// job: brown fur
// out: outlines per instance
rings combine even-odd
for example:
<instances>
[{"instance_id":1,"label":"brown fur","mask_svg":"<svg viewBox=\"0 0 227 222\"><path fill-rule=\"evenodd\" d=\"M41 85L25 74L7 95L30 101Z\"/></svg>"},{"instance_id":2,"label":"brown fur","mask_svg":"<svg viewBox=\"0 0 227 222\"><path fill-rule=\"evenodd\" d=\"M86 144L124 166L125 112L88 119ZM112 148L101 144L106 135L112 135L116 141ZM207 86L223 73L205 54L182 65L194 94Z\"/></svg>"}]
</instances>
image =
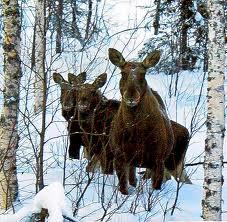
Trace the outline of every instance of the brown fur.
<instances>
[{"instance_id":1,"label":"brown fur","mask_svg":"<svg viewBox=\"0 0 227 222\"><path fill-rule=\"evenodd\" d=\"M80 84L73 87L77 87L77 109L78 113L76 117L73 118L73 120L78 122L82 131L82 139L84 144L91 159L87 167L87 171L92 171L98 161L100 161L101 166L103 173L108 174L113 174L113 155L109 146L109 136L110 126L114 115L117 111L119 107L119 102L115 100L108 100L103 96L99 90L106 82L107 74L102 74L91 84Z\"/></svg>"},{"instance_id":2,"label":"brown fur","mask_svg":"<svg viewBox=\"0 0 227 222\"><path fill-rule=\"evenodd\" d=\"M80 131L80 127L78 123L72 120L71 119L75 112L76 102L75 91L73 88L71 83L67 81L58 73L53 73L53 80L60 86L61 90L60 100L62 107L62 114L68 123L69 143L69 150L68 148L69 157L73 159L79 159L80 157L80 149L81 145L83 145L81 136ZM85 81L86 75L87 74L83 72L76 76L72 74L68 74L70 81L70 77L76 79L81 84Z\"/></svg>"},{"instance_id":3,"label":"brown fur","mask_svg":"<svg viewBox=\"0 0 227 222\"><path fill-rule=\"evenodd\" d=\"M164 171L164 165L165 161L171 153L173 145L173 135L169 120L165 112L161 109L157 99L148 86L145 78L146 70L156 64L160 57L160 52L156 51L148 55L142 63L134 62L126 62L121 53L114 49L109 49L109 57L111 62L120 68L122 77L120 81L120 88L122 99L120 107L113 120L110 137L111 144L114 154L116 171L119 181L119 188L122 194L128 194L127 182L130 169L137 167L144 167L153 170L154 174L152 187L155 189L160 189L162 183ZM129 183L134 186L136 185L136 178L135 173L129 176Z\"/></svg>"},{"instance_id":4,"label":"brown fur","mask_svg":"<svg viewBox=\"0 0 227 222\"><path fill-rule=\"evenodd\" d=\"M172 151L170 155L165 162L165 168L167 169L165 173L165 180L171 179L171 175L178 181L183 182L188 184L192 184L192 183L184 169L184 160L186 152L188 147L189 139L189 133L187 129L187 128L176 122L171 120L171 124L174 136L174 142ZM152 178L153 172L147 169L143 177L145 179L147 179Z\"/></svg>"},{"instance_id":5,"label":"brown fur","mask_svg":"<svg viewBox=\"0 0 227 222\"><path fill-rule=\"evenodd\" d=\"M184 168L184 160L186 152L188 147L189 141L190 136L188 131L185 127L178 123L172 120L170 122L172 127L174 138L173 148L171 153L170 155L165 162L165 166L171 174L171 176L172 174L177 181L179 177L179 181L191 184L191 182L183 168ZM160 108L167 114L165 105L160 95L155 91L151 89L151 90L160 104Z\"/></svg>"},{"instance_id":6,"label":"brown fur","mask_svg":"<svg viewBox=\"0 0 227 222\"><path fill-rule=\"evenodd\" d=\"M76 110L78 86L84 82L86 78L86 73L82 73L77 76L70 73L68 75L69 82L63 79L61 75L57 73L53 74L54 81L60 85L61 89L61 94L60 99L62 106L62 114L69 124L68 128L70 136L69 157L79 159L80 145L88 145L88 142L85 143L81 137L82 131L79 124L78 120L77 111L75 114L74 118L71 118ZM184 182L191 183L187 176L179 167L180 166L182 167L188 143L189 138L189 134L187 129L181 125L171 120L171 125L173 130L174 136L174 144L173 149L170 156L165 163L173 176L177 179L179 176L179 180ZM108 100L102 96L102 101L99 105L98 112L103 114L98 115L102 118L98 119L96 118L96 125L100 125L100 120L104 119L106 123L107 129L101 129L97 130L109 134L109 127L111 122L114 115L117 111L120 104L120 102L115 100ZM100 155L100 151L96 152L92 151L90 144L85 149L86 158L90 160L88 167L87 166L88 171L93 171L97 163L101 161L103 170L111 172L112 167L112 155L108 149L104 151L108 153L107 159L106 159L105 155ZM81 92L80 95L84 94L87 104L92 103L92 96L93 91L88 87L85 92ZM151 89L152 92L156 98L161 108L166 112L166 109L163 101L159 94L155 91ZM146 171L144 178L150 178L153 173L154 172ZM169 174L165 173L165 178L170 180ZM107 160L110 162L109 167L107 167ZM94 146L96 139L93 142L93 146ZM133 170L132 168L131 173L132 175ZM177 171L172 169L179 169ZM86 137L85 140L89 140ZM93 155L98 153L99 155ZM106 137L103 139L106 140Z\"/></svg>"}]
</instances>

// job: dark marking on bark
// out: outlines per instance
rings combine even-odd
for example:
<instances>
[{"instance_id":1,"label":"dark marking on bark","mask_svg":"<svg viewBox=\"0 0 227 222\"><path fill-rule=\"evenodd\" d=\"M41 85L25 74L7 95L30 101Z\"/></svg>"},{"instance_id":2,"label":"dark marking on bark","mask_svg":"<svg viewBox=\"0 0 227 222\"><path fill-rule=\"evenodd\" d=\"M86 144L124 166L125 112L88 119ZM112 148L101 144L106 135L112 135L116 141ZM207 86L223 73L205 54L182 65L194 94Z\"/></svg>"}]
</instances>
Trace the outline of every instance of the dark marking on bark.
<instances>
[{"instance_id":1,"label":"dark marking on bark","mask_svg":"<svg viewBox=\"0 0 227 222\"><path fill-rule=\"evenodd\" d=\"M7 8L4 12L4 15L7 16L18 16L19 15L19 11L18 8L12 7Z\"/></svg>"},{"instance_id":2,"label":"dark marking on bark","mask_svg":"<svg viewBox=\"0 0 227 222\"><path fill-rule=\"evenodd\" d=\"M207 80L210 81L214 80L216 78L214 77L208 77Z\"/></svg>"},{"instance_id":3,"label":"dark marking on bark","mask_svg":"<svg viewBox=\"0 0 227 222\"><path fill-rule=\"evenodd\" d=\"M212 193L209 189L205 194L205 199L207 199L212 196ZM208 184L210 184L209 182Z\"/></svg>"},{"instance_id":4,"label":"dark marking on bark","mask_svg":"<svg viewBox=\"0 0 227 222\"><path fill-rule=\"evenodd\" d=\"M208 121L207 120L206 125L208 130L212 130L211 129L212 124ZM205 142L207 140L206 138Z\"/></svg>"}]
</instances>

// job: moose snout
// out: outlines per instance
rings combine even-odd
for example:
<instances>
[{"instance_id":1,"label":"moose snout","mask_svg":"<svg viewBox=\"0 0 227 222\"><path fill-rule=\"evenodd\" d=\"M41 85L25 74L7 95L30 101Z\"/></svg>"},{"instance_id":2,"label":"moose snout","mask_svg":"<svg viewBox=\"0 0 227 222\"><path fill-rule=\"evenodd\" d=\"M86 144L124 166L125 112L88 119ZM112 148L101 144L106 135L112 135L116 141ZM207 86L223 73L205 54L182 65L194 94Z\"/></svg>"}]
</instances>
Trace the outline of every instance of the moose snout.
<instances>
[{"instance_id":1,"label":"moose snout","mask_svg":"<svg viewBox=\"0 0 227 222\"><path fill-rule=\"evenodd\" d=\"M87 111L89 107L88 104L81 103L79 102L77 107L78 111L83 112Z\"/></svg>"},{"instance_id":2,"label":"moose snout","mask_svg":"<svg viewBox=\"0 0 227 222\"><path fill-rule=\"evenodd\" d=\"M126 91L123 96L123 99L127 106L132 107L136 106L136 104L137 106L140 100L140 94L138 92L134 94L136 95L134 96L128 96Z\"/></svg>"},{"instance_id":3,"label":"moose snout","mask_svg":"<svg viewBox=\"0 0 227 222\"><path fill-rule=\"evenodd\" d=\"M133 107L137 105L138 103L133 99L128 99L126 102L127 105L131 107Z\"/></svg>"}]
</instances>

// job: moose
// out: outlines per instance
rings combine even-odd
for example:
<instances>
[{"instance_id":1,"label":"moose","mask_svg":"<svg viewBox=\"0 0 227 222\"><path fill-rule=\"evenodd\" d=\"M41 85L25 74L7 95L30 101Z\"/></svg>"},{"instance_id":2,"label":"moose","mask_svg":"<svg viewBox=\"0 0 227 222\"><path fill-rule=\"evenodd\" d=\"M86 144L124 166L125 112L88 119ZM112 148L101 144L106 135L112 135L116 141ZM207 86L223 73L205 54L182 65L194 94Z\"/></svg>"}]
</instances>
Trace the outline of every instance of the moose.
<instances>
[{"instance_id":1,"label":"moose","mask_svg":"<svg viewBox=\"0 0 227 222\"><path fill-rule=\"evenodd\" d=\"M102 73L104 74L99 75L92 84L87 83L83 84L75 80L74 82L74 76L69 76L70 81L72 83L75 93L74 97L76 97L76 112L72 119L72 123L79 123L80 128L82 132L82 141L87 150L88 154L91 159L87 167L87 171L93 171L97 163L100 162L101 167L103 174L113 174L113 155L109 146L109 136L110 128L113 117L117 111L120 105L119 101L113 99L109 100L105 97L104 97L99 89L106 83L107 77L107 73Z\"/></svg>"},{"instance_id":2,"label":"moose","mask_svg":"<svg viewBox=\"0 0 227 222\"><path fill-rule=\"evenodd\" d=\"M62 115L68 123L69 140L69 157L73 159L80 159L80 147L84 146L86 157L90 161L87 167L87 171L92 172L99 161L104 173L111 174L113 173L113 158L111 153L107 151L106 156L103 152L111 149L104 149L103 147L108 145L108 135L111 121L120 104L119 101L113 100L107 100L98 89L106 83L107 77L105 73L99 76L93 84L83 84L86 80L86 72L82 72L77 76L71 73L68 74L68 82L63 78L61 74L55 72L53 75L53 80L59 85L61 89L60 102L62 106Z\"/></svg>"},{"instance_id":3,"label":"moose","mask_svg":"<svg viewBox=\"0 0 227 222\"><path fill-rule=\"evenodd\" d=\"M55 72L54 74L53 72L53 80L60 86L61 90L60 101L62 108L62 115L66 120L68 123L68 130L70 139L68 153L69 153L69 157L73 159L79 159L80 157L80 148L83 143L81 136L81 130L78 122L71 119L74 115L74 119L78 119L77 118L74 114L76 115L75 108L76 110L76 92L73 88L72 84L64 79L61 74ZM74 77L74 82L77 82L81 84L85 82L86 80L86 74L87 73L83 72L76 76L74 75L69 73L68 76L69 76L73 75Z\"/></svg>"},{"instance_id":4,"label":"moose","mask_svg":"<svg viewBox=\"0 0 227 222\"><path fill-rule=\"evenodd\" d=\"M164 173L164 167L171 171L176 170L178 166L174 163L180 162L176 157L177 155L171 155L174 143L174 137L170 121L165 111L158 101L153 92L148 85L145 76L147 69L156 65L160 58L160 51L156 50L149 54L147 56L142 62L134 62L126 61L120 52L115 49L111 48L109 50L109 60L115 65L120 68L121 72L120 87L120 91L122 98L120 106L112 122L110 134L110 145L114 154L115 166L119 182L119 189L122 194L128 194L128 179L131 186L136 186L137 181L135 172L136 167L144 167L152 171L152 187L155 189L160 189L162 184ZM134 171L128 170L133 167Z\"/></svg>"}]
</instances>

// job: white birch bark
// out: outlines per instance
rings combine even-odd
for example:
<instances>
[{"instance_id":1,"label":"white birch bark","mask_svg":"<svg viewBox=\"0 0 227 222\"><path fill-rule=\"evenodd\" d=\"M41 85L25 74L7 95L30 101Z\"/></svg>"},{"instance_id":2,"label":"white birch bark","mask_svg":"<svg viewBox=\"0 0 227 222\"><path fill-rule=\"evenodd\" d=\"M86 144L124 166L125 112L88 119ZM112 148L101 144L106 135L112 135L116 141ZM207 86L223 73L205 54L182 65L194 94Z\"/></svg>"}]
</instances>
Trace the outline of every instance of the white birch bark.
<instances>
[{"instance_id":1,"label":"white birch bark","mask_svg":"<svg viewBox=\"0 0 227 222\"><path fill-rule=\"evenodd\" d=\"M3 44L4 54L4 103L0 119L0 209L7 209L11 207L13 203L17 196L18 188L17 176L16 171L16 150L18 146L18 133L17 129L18 123L19 91L21 73L20 58L20 52L21 54L20 45L20 34L21 30L20 17L19 9L18 0L3 0L3 10L4 32L4 40Z\"/></svg>"},{"instance_id":2,"label":"white birch bark","mask_svg":"<svg viewBox=\"0 0 227 222\"><path fill-rule=\"evenodd\" d=\"M43 103L45 95L44 89L46 76L45 75L45 58L46 52L45 54L46 48L46 20L45 15L46 15L45 11L46 9L45 4L45 0L36 0L35 13L36 11L35 18L35 22L34 43L33 51L34 49L34 65L33 69L35 73L34 91L35 97L34 109L36 113L37 113L43 109Z\"/></svg>"},{"instance_id":3,"label":"white birch bark","mask_svg":"<svg viewBox=\"0 0 227 222\"><path fill-rule=\"evenodd\" d=\"M207 121L207 138L205 142L204 176L204 198L202 202L202 215L204 220L217 221L221 221L222 201L222 189L223 179L222 175L223 159L223 146L225 125L224 122L224 62L225 55L224 46L224 14L223 1L215 0L208 0L208 11L209 15L208 22L208 74L207 101L208 108Z\"/></svg>"}]
</instances>

